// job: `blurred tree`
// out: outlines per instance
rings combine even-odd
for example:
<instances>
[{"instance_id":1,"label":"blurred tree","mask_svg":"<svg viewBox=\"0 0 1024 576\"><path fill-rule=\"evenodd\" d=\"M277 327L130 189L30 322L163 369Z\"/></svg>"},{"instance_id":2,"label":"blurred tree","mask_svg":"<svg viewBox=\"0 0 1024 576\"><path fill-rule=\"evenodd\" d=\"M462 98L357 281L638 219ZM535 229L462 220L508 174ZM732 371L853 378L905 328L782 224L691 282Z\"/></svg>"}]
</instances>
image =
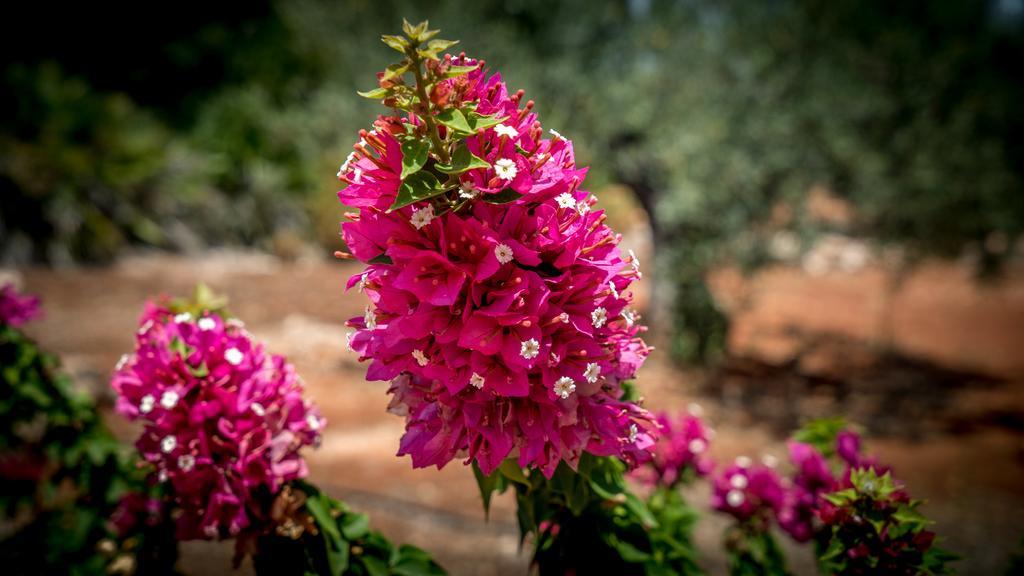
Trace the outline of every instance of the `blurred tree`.
<instances>
[{"instance_id":1,"label":"blurred tree","mask_svg":"<svg viewBox=\"0 0 1024 576\"><path fill-rule=\"evenodd\" d=\"M766 248L782 224L790 228L804 249L825 226L807 214L807 191L817 185L851 202L857 215L842 231L900 244L913 253L951 255L970 245L980 247L986 269L994 269L1022 228L1022 78L1013 70L1024 54L1021 11L1005 1L942 0L937 2L782 0L766 3L700 0L522 0L424 3L407 0L297 1L214 8L206 6L143 17L137 8L75 9L66 23L26 44L4 39L5 54L20 63L5 67L0 118L0 242L5 260L24 254L37 258L110 256L125 241L185 248L198 242L270 245L274 235L287 230L333 244L340 210L324 208L335 169L373 103L359 102L352 91L365 88L389 55L374 48L378 34L393 30L402 17L431 20L538 100L545 124L573 139L582 162L592 165L590 188L621 182L631 188L650 216L659 261L658 298L672 307L677 351L684 358L709 360L720 350L727 324L703 282L707 268L727 261L753 266L770 258ZM136 18L130 31L111 15L119 12ZM793 216L780 224L771 217L780 205ZM66 94L58 104L45 90Z\"/></svg>"}]
</instances>

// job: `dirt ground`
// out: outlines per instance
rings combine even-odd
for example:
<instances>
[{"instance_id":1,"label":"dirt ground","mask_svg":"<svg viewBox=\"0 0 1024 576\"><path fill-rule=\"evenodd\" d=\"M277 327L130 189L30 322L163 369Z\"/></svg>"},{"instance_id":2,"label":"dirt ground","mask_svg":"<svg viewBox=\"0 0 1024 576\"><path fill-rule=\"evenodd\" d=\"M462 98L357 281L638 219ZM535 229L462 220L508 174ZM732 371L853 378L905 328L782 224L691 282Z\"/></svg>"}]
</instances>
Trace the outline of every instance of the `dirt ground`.
<instances>
[{"instance_id":1,"label":"dirt ground","mask_svg":"<svg viewBox=\"0 0 1024 576\"><path fill-rule=\"evenodd\" d=\"M111 267L61 270L35 269L19 270L24 289L42 296L47 315L28 329L48 349L59 354L78 383L109 399L108 377L119 356L131 349L136 320L146 298L159 294L188 294L199 279L230 298L232 310L271 351L288 355L308 384L308 391L329 420L323 447L309 455L312 480L371 516L373 525L398 541L410 542L432 551L452 574L526 574L528 558L518 550L513 504L506 496L493 505L490 520L485 523L472 473L456 462L441 470L413 470L409 459L394 457L402 430L402 420L386 413L386 383L364 381L364 367L345 348L343 320L363 313L363 295L343 292L344 281L359 269L350 263L320 261L287 263L259 254L215 253L194 260L154 254L126 259ZM713 374L674 368L662 352L655 352L637 380L650 408L680 409L692 401L701 403L718 433L712 452L720 461L740 454L784 456L783 429L809 416L848 412L867 425L870 449L892 464L915 496L930 500L924 511L938 522L936 530L946 538L945 546L967 557L958 567L963 574L1000 574L1024 532L1024 414L1020 382L980 379L962 374L930 371L912 363L894 363L849 382L795 377L787 372L738 361ZM230 544L191 543L185 546L181 567L188 574L224 574L230 570ZM718 543L726 521L708 512L697 534L709 570L716 575L725 570ZM813 574L807 550L793 550L793 568L797 574ZM132 438L136 431L111 415L110 422L125 439ZM706 488L696 488L691 496L698 507L707 502Z\"/></svg>"}]
</instances>

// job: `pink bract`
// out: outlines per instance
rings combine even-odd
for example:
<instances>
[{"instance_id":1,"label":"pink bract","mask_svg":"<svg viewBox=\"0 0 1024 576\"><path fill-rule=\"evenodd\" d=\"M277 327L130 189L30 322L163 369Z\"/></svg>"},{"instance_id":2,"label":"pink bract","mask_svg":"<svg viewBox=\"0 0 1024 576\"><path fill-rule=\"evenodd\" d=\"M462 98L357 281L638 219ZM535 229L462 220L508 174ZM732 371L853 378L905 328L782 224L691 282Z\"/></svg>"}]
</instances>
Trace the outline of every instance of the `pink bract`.
<instances>
[{"instance_id":1,"label":"pink bract","mask_svg":"<svg viewBox=\"0 0 1024 576\"><path fill-rule=\"evenodd\" d=\"M141 317L134 354L121 359L111 382L118 395L116 411L143 424L143 433L135 444L144 460L153 466L153 479L167 483L180 510L177 535L182 539L213 538L235 534L266 519L268 501L285 483L306 476L306 464L299 452L303 446L318 444L324 421L314 407L303 399L302 385L292 366L283 357L267 354L237 322L209 313L197 318L188 313L174 314L165 306L150 303Z\"/></svg>"},{"instance_id":2,"label":"pink bract","mask_svg":"<svg viewBox=\"0 0 1024 576\"><path fill-rule=\"evenodd\" d=\"M406 430L398 454L410 454L414 467L443 466L454 458L467 458L488 474L509 456L550 476L561 461L575 467L582 453L618 457L633 465L648 458L657 428L648 412L623 399L623 381L633 377L650 350L642 341L628 286L640 276L638 260L617 248L621 238L606 225L603 211L591 209L596 199L580 187L587 171L576 166L571 141L557 135L547 140L529 102L520 108L521 93L510 94L497 74L489 76L481 68L441 83L433 92L457 103L473 103L478 114L504 117L502 124L467 137L466 148L491 166L466 171L458 177L465 204L458 210L437 209L429 200L390 210L400 184L402 154L399 140L421 120L415 117L381 117L361 140L338 174L347 187L338 194L341 202L361 209L341 226L350 253L368 266L347 285L367 294L370 304L363 315L350 320L349 346L369 363L367 379L391 381L392 409L406 417ZM487 202L491 194L522 194L504 205ZM454 64L475 64L471 59L455 59Z\"/></svg>"},{"instance_id":3,"label":"pink bract","mask_svg":"<svg viewBox=\"0 0 1024 576\"><path fill-rule=\"evenodd\" d=\"M40 315L39 297L19 294L12 284L5 284L0 290L0 324L6 324L17 328Z\"/></svg>"}]
</instances>

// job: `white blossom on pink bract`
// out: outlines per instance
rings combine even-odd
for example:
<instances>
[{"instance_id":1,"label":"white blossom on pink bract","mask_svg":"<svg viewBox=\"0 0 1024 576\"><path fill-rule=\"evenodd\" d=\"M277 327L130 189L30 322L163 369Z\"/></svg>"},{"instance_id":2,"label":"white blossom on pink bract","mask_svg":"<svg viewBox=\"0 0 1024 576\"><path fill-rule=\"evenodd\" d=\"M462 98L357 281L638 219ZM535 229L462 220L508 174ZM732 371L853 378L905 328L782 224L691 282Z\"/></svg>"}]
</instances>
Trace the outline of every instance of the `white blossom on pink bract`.
<instances>
[{"instance_id":1,"label":"white blossom on pink bract","mask_svg":"<svg viewBox=\"0 0 1024 576\"><path fill-rule=\"evenodd\" d=\"M236 534L249 527L267 521L269 502L285 483L305 476L308 468L299 452L303 446L318 444L324 420L309 402L303 400L301 382L290 364L282 356L268 355L239 324L209 313L196 318L187 313L175 314L163 305L149 303L142 317L134 354L121 359L111 382L117 393L117 412L143 423L143 433L135 444L144 460L153 466L152 480L166 482L181 513L177 522L179 539L214 538Z\"/></svg>"},{"instance_id":2,"label":"white blossom on pink bract","mask_svg":"<svg viewBox=\"0 0 1024 576\"><path fill-rule=\"evenodd\" d=\"M483 115L505 118L502 123L465 138L464 146L489 165L460 173L457 191L465 203L459 210L435 209L429 200L390 210L401 184L402 156L400 140L422 121L416 117L381 117L363 137L338 176L348 186L339 192L340 201L361 210L341 227L351 253L368 266L348 283L368 295L372 307L347 323L356 329L348 345L369 363L367 379L391 381L392 410L406 416L406 429L398 454L411 456L414 467L443 466L454 458L466 456L488 474L509 456L517 456L520 466L538 468L550 478L560 461L575 466L582 453L618 457L631 465L648 458L656 427L648 412L623 399L622 381L633 377L650 349L641 341L628 287L639 275L639 262L617 248L621 238L606 225L604 212L590 209L596 200L580 187L587 171L576 166L571 141L559 136L547 140L529 101L520 109L521 93L509 95L499 75L487 76L482 68L437 84L432 98L444 98ZM488 201L495 193L518 198L499 204ZM445 64L475 65L475 60L445 58Z\"/></svg>"}]
</instances>

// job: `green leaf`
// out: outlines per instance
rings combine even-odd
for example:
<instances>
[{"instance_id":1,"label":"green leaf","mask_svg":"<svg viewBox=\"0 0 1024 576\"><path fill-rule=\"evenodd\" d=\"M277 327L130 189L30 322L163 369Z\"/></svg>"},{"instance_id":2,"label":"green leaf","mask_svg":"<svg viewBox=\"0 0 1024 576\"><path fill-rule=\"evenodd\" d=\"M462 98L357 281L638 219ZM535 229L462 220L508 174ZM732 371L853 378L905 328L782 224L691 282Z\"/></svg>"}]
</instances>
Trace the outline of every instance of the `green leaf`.
<instances>
[{"instance_id":1,"label":"green leaf","mask_svg":"<svg viewBox=\"0 0 1024 576\"><path fill-rule=\"evenodd\" d=\"M624 492L625 500L625 504L628 509L636 515L647 528L653 528L658 526L658 522L642 500L637 496L631 492Z\"/></svg>"},{"instance_id":2,"label":"green leaf","mask_svg":"<svg viewBox=\"0 0 1024 576\"><path fill-rule=\"evenodd\" d=\"M363 97L371 99L382 99L387 97L389 93L389 90L385 88L379 88L368 91L357 91L357 94Z\"/></svg>"},{"instance_id":3,"label":"green leaf","mask_svg":"<svg viewBox=\"0 0 1024 576\"><path fill-rule=\"evenodd\" d=\"M341 531L347 540L355 540L363 537L369 532L369 517L365 514L352 513L344 515L341 525Z\"/></svg>"},{"instance_id":4,"label":"green leaf","mask_svg":"<svg viewBox=\"0 0 1024 576\"><path fill-rule=\"evenodd\" d=\"M438 52L446 50L458 44L459 40L453 40L435 39L437 40L432 40L427 43L426 48L429 51Z\"/></svg>"},{"instance_id":5,"label":"green leaf","mask_svg":"<svg viewBox=\"0 0 1024 576\"><path fill-rule=\"evenodd\" d=\"M447 70L444 75L445 78L451 78L466 74L475 70L480 66L478 65L466 66L452 65Z\"/></svg>"},{"instance_id":6,"label":"green leaf","mask_svg":"<svg viewBox=\"0 0 1024 576\"><path fill-rule=\"evenodd\" d=\"M389 570L387 564L383 561L377 558L369 556L361 556L360 558L369 576L389 576Z\"/></svg>"},{"instance_id":7,"label":"green leaf","mask_svg":"<svg viewBox=\"0 0 1024 576\"><path fill-rule=\"evenodd\" d=\"M408 176L420 170L426 163L430 146L428 142L417 140L409 140L401 144L402 158L402 170L400 178L404 180Z\"/></svg>"},{"instance_id":8,"label":"green leaf","mask_svg":"<svg viewBox=\"0 0 1024 576\"><path fill-rule=\"evenodd\" d=\"M651 555L640 550L631 544L614 538L612 544L619 553L623 560L630 563L641 563L651 558Z\"/></svg>"},{"instance_id":9,"label":"green leaf","mask_svg":"<svg viewBox=\"0 0 1024 576\"><path fill-rule=\"evenodd\" d=\"M400 36L390 35L382 35L381 40L387 45L397 51L404 54L409 46L408 40Z\"/></svg>"},{"instance_id":10,"label":"green leaf","mask_svg":"<svg viewBox=\"0 0 1024 576\"><path fill-rule=\"evenodd\" d=\"M452 109L445 110L438 114L436 118L438 122L458 132L466 134L470 134L474 133L466 117L460 109Z\"/></svg>"},{"instance_id":11,"label":"green leaf","mask_svg":"<svg viewBox=\"0 0 1024 576\"><path fill-rule=\"evenodd\" d=\"M392 264L395 262L385 253L383 253L375 257L368 261L368 263L375 264Z\"/></svg>"},{"instance_id":12,"label":"green leaf","mask_svg":"<svg viewBox=\"0 0 1024 576\"><path fill-rule=\"evenodd\" d=\"M392 64L386 67L382 79L385 80L389 80L404 74L409 70L410 65L407 61L400 63Z\"/></svg>"},{"instance_id":13,"label":"green leaf","mask_svg":"<svg viewBox=\"0 0 1024 576\"><path fill-rule=\"evenodd\" d=\"M424 171L420 171L412 174L403 181L400 187L395 201L389 209L389 212L409 205L444 193L445 191L434 176L428 172Z\"/></svg>"},{"instance_id":14,"label":"green leaf","mask_svg":"<svg viewBox=\"0 0 1024 576\"><path fill-rule=\"evenodd\" d=\"M473 471L481 496L485 513L485 518L489 518L489 508L492 496L495 491L503 492L506 487L502 479L503 477L500 471L496 471L489 475L484 475L482 471L474 460L472 466Z\"/></svg>"},{"instance_id":15,"label":"green leaf","mask_svg":"<svg viewBox=\"0 0 1024 576\"><path fill-rule=\"evenodd\" d=\"M472 169L483 168L490 168L491 166L487 161L471 153L467 146L459 146L454 153L450 164L440 164L436 165L437 170L447 174L460 174Z\"/></svg>"},{"instance_id":16,"label":"green leaf","mask_svg":"<svg viewBox=\"0 0 1024 576\"><path fill-rule=\"evenodd\" d=\"M471 133L477 133L484 129L492 127L509 118L507 116L499 117L495 115L488 116L478 115L475 111L471 111L466 114L467 122L469 124Z\"/></svg>"},{"instance_id":17,"label":"green leaf","mask_svg":"<svg viewBox=\"0 0 1024 576\"><path fill-rule=\"evenodd\" d=\"M489 203L496 204L504 204L512 202L522 197L523 195L510 188L506 188L500 192L492 194L485 194L481 196L482 200Z\"/></svg>"},{"instance_id":18,"label":"green leaf","mask_svg":"<svg viewBox=\"0 0 1024 576\"><path fill-rule=\"evenodd\" d=\"M511 481L522 485L528 488L531 486L529 481L522 469L518 464L515 458L508 458L501 463L498 470L505 478Z\"/></svg>"},{"instance_id":19,"label":"green leaf","mask_svg":"<svg viewBox=\"0 0 1024 576\"><path fill-rule=\"evenodd\" d=\"M320 531L326 535L332 540L337 541L341 541L341 533L338 528L336 520L332 516L330 512L330 506L322 493L316 492L317 493L307 494L307 499L305 505L307 510L314 518Z\"/></svg>"}]
</instances>

